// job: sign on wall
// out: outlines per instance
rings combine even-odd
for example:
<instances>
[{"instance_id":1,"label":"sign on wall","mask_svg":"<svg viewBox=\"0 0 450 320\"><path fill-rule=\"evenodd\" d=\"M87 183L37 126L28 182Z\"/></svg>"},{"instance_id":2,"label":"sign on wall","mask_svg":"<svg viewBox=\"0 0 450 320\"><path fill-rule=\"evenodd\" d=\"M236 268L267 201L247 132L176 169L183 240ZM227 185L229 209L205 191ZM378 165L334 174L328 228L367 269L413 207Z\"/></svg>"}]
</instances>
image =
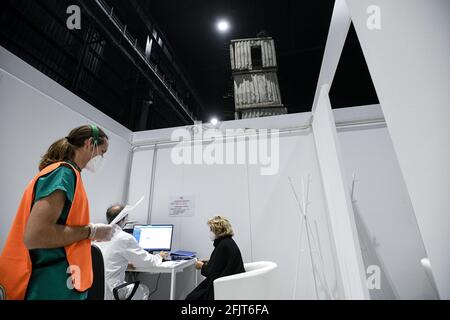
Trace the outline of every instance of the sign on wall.
<instances>
[{"instance_id":1,"label":"sign on wall","mask_svg":"<svg viewBox=\"0 0 450 320\"><path fill-rule=\"evenodd\" d=\"M195 197L193 196L171 196L170 198L169 209L169 217L190 217L194 216L195 210Z\"/></svg>"}]
</instances>

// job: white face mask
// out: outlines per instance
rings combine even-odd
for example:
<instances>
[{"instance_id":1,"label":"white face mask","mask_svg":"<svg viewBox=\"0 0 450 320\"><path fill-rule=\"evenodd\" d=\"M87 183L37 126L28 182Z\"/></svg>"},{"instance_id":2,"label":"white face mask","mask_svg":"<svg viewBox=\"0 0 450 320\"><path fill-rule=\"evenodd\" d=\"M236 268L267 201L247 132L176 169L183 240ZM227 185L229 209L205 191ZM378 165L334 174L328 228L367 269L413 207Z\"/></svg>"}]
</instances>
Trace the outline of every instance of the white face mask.
<instances>
[{"instance_id":1,"label":"white face mask","mask_svg":"<svg viewBox=\"0 0 450 320\"><path fill-rule=\"evenodd\" d=\"M214 234L211 230L209 236L209 237L211 241L214 241L216 238L215 232Z\"/></svg>"},{"instance_id":2,"label":"white face mask","mask_svg":"<svg viewBox=\"0 0 450 320\"><path fill-rule=\"evenodd\" d=\"M103 157L104 156L98 155L89 160L89 161L84 168L93 173L97 172L101 169L103 162ZM94 146L97 148L93 150L93 154L94 154L94 150L97 150L97 154L98 152L98 146Z\"/></svg>"}]
</instances>

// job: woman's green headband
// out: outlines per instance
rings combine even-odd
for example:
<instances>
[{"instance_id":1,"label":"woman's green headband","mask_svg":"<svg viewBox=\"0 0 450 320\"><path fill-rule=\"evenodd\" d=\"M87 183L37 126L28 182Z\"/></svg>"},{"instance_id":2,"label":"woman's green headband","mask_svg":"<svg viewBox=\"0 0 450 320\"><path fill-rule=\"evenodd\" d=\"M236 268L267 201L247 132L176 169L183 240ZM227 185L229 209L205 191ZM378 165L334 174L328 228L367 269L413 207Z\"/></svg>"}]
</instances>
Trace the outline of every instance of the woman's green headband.
<instances>
[{"instance_id":1,"label":"woman's green headband","mask_svg":"<svg viewBox=\"0 0 450 320\"><path fill-rule=\"evenodd\" d=\"M99 145L99 130L97 126L95 125L91 125L91 127L93 135L94 144Z\"/></svg>"}]
</instances>

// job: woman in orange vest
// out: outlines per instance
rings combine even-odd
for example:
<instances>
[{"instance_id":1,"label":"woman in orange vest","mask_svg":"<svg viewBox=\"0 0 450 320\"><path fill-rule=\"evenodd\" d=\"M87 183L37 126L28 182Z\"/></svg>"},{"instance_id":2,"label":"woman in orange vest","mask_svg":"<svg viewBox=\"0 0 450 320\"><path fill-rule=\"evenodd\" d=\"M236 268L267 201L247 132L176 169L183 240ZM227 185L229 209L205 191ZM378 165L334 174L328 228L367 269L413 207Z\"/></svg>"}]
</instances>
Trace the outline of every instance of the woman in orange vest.
<instances>
[{"instance_id":1,"label":"woman in orange vest","mask_svg":"<svg viewBox=\"0 0 450 320\"><path fill-rule=\"evenodd\" d=\"M24 193L0 259L0 287L5 293L7 299L52 300L60 299L81 300L86 299L88 290L92 284L91 240L108 241L112 238L112 228L108 225L90 223L88 201L80 173L85 168L93 172L98 168L108 148L108 137L99 127L85 125L72 130L68 136L53 143L41 160L38 173L28 185Z\"/></svg>"}]
</instances>

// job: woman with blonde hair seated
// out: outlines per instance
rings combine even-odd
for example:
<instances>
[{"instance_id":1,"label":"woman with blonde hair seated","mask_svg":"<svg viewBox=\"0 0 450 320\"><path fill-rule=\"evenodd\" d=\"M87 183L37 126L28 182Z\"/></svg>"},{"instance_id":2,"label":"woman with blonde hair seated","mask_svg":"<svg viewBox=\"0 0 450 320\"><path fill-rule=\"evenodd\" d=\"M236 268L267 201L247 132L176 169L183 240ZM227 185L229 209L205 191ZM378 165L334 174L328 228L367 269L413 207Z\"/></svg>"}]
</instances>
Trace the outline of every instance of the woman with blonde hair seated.
<instances>
[{"instance_id":1,"label":"woman with blonde hair seated","mask_svg":"<svg viewBox=\"0 0 450 320\"><path fill-rule=\"evenodd\" d=\"M207 224L210 229L210 238L215 248L214 249L209 260L197 261L195 266L197 270L201 268L201 273L206 279L199 284L186 298L186 300L214 300L214 290L213 283L217 278L245 272L244 266L240 250L235 242L232 238L234 234L230 223L225 217L217 216L208 220Z\"/></svg>"}]
</instances>

